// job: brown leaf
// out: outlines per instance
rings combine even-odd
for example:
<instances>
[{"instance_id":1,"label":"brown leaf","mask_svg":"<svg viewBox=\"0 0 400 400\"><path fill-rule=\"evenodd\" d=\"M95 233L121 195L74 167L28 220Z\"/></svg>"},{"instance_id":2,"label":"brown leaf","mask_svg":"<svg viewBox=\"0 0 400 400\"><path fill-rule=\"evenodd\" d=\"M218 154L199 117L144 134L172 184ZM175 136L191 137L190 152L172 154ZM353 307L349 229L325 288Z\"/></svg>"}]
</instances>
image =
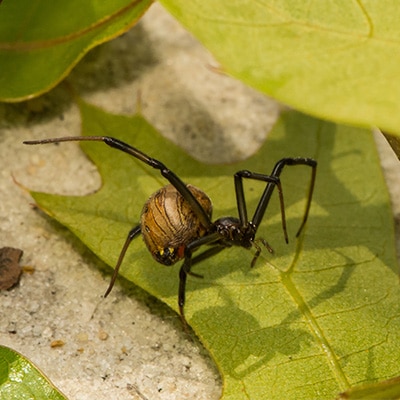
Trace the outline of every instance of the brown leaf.
<instances>
[{"instance_id":1,"label":"brown leaf","mask_svg":"<svg viewBox=\"0 0 400 400\"><path fill-rule=\"evenodd\" d=\"M399 159L400 161L400 139L398 136L392 135L386 132L382 132L383 134L386 138L388 142Z\"/></svg>"},{"instance_id":2,"label":"brown leaf","mask_svg":"<svg viewBox=\"0 0 400 400\"><path fill-rule=\"evenodd\" d=\"M5 290L11 288L18 283L22 272L22 268L19 264L20 259L22 256L23 252L22 250L9 247L4 247L0 249L0 290Z\"/></svg>"}]
</instances>

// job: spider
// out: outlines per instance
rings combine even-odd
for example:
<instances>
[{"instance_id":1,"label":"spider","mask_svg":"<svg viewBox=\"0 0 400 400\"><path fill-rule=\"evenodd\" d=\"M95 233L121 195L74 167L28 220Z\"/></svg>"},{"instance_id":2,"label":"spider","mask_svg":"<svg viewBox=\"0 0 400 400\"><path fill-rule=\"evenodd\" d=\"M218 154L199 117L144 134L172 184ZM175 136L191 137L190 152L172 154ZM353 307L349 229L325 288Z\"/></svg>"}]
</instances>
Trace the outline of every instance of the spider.
<instances>
[{"instance_id":1,"label":"spider","mask_svg":"<svg viewBox=\"0 0 400 400\"><path fill-rule=\"evenodd\" d=\"M272 254L272 249L264 239L256 239L257 230L263 218L274 189L278 190L283 233L286 243L288 243L284 202L280 174L285 166L303 165L311 167L311 179L304 216L296 235L298 238L308 218L315 183L317 163L314 159L298 157L283 158L276 163L270 175L243 170L236 172L234 178L238 217L225 216L211 222L212 204L210 198L201 190L184 182L161 162L147 155L138 149L118 139L107 136L76 136L27 141L23 144L31 145L75 141L94 141L103 142L111 147L129 154L153 168L158 170L170 183L157 191L146 201L141 214L140 223L130 230L118 258L109 286L104 295L106 297L111 291L130 243L141 233L148 249L156 261L166 266L170 266L183 259L179 272L178 309L183 325L187 326L184 310L187 275L203 277L191 271L193 265L218 253L223 249L234 246L240 246L247 249L254 247L256 251L251 263L252 268L261 252L260 241ZM248 218L243 186L243 179L250 179L265 182L266 186L251 220ZM193 256L194 252L204 245L210 246L197 256Z\"/></svg>"}]
</instances>

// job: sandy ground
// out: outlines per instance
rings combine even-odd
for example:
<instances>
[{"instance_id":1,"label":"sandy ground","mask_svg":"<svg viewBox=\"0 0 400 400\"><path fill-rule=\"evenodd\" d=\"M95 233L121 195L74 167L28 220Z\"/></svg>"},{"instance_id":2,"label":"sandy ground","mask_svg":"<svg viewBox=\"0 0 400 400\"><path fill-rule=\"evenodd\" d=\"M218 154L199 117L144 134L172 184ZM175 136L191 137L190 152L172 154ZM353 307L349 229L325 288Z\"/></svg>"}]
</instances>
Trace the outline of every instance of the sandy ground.
<instances>
[{"instance_id":1,"label":"sandy ground","mask_svg":"<svg viewBox=\"0 0 400 400\"><path fill-rule=\"evenodd\" d=\"M60 86L44 96L25 103L10 105L0 104L0 160L1 166L0 245L24 249L22 264L34 266L34 274L24 274L19 286L12 291L0 293L0 343L14 348L36 363L62 392L72 399L218 399L221 391L221 382L217 370L200 343L190 340L182 330L178 317L165 306L132 285L119 281L110 297L105 302L101 297L110 277L110 269L103 265L68 231L32 208L32 200L12 179L37 190L67 194L85 194L97 188L100 181L95 169L75 145L60 146L56 149L24 147L21 142L28 139L78 134L80 127L79 113L64 87ZM209 67L217 64L210 55L156 3L138 25L127 34L90 52L74 70L68 79L84 99L113 113L130 114L135 112L138 89L142 94L142 110L145 116L166 136L183 147L196 158L209 162L223 162L241 159L253 153L264 140L280 109L276 103L230 78L216 74ZM400 167L383 140L379 140L385 171L394 201L394 215L400 215ZM62 340L65 345L54 349L49 345L55 340Z\"/></svg>"}]
</instances>

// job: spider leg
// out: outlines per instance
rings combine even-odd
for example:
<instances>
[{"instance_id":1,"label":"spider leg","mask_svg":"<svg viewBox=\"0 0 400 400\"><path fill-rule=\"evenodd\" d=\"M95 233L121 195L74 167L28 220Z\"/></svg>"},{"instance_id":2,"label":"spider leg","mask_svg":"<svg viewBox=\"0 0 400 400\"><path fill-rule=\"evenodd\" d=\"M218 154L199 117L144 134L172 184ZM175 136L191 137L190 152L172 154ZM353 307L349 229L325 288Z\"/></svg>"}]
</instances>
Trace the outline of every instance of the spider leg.
<instances>
[{"instance_id":1,"label":"spider leg","mask_svg":"<svg viewBox=\"0 0 400 400\"><path fill-rule=\"evenodd\" d=\"M96 141L103 142L109 146L124 152L138 159L151 167L159 170L162 176L164 176L177 190L191 206L194 212L204 227L209 228L212 224L211 220L203 208L195 197L187 187L185 183L172 171L165 166L162 162L150 157L136 148L118 139L107 136L75 136L71 137L67 137L53 138L41 140L24 141L23 143L30 145L54 143L69 141Z\"/></svg>"},{"instance_id":2,"label":"spider leg","mask_svg":"<svg viewBox=\"0 0 400 400\"><path fill-rule=\"evenodd\" d=\"M311 204L312 197L314 189L316 176L317 161L313 159L309 158L295 157L297 158L284 158L276 163L271 174L271 176L278 178L286 165L294 166L295 165L303 165L311 167L312 169L310 185L307 200L306 207L302 222L297 232L296 237L299 236L307 220ZM261 221L263 217L274 189L275 185L269 182L260 200L254 215L252 221L256 227L258 226Z\"/></svg>"},{"instance_id":3,"label":"spider leg","mask_svg":"<svg viewBox=\"0 0 400 400\"><path fill-rule=\"evenodd\" d=\"M258 244L258 242L261 242L268 251L272 254L273 252L273 250L269 244L265 239L260 238L253 240L253 245L256 249L255 255L253 257L251 264L251 268L253 268L255 266L256 262L259 257L261 253L261 248Z\"/></svg>"},{"instance_id":4,"label":"spider leg","mask_svg":"<svg viewBox=\"0 0 400 400\"><path fill-rule=\"evenodd\" d=\"M216 246L212 248L207 250L203 253L196 257L192 259L192 255L194 251L203 245L210 244L219 240L221 237L219 233L215 232L195 240L188 244L185 249L185 256L184 261L179 271L178 305L179 311L180 316L185 329L187 328L187 322L184 313L184 309L186 294L186 285L187 275L192 275L191 270L192 265L221 251L224 248L221 246Z\"/></svg>"},{"instance_id":5,"label":"spider leg","mask_svg":"<svg viewBox=\"0 0 400 400\"><path fill-rule=\"evenodd\" d=\"M141 233L141 231L140 224L132 229L131 230L128 235L121 251L116 265L109 285L103 297L107 297L108 295L111 291L118 275L119 269L125 256L127 250L130 244L135 237Z\"/></svg>"},{"instance_id":6,"label":"spider leg","mask_svg":"<svg viewBox=\"0 0 400 400\"><path fill-rule=\"evenodd\" d=\"M243 178L268 182L267 188L271 188L268 199L267 199L263 213L260 219L255 218L259 207L264 198L262 197L260 201L254 217L253 218L252 223L256 229L257 229L267 206L275 185L278 189L280 203L282 226L286 243L288 243L288 238L283 194L282 187L279 176L261 174L252 172L247 170L243 170L235 173L234 177L236 197L239 216L241 226L246 226L248 223L247 210L243 186Z\"/></svg>"}]
</instances>

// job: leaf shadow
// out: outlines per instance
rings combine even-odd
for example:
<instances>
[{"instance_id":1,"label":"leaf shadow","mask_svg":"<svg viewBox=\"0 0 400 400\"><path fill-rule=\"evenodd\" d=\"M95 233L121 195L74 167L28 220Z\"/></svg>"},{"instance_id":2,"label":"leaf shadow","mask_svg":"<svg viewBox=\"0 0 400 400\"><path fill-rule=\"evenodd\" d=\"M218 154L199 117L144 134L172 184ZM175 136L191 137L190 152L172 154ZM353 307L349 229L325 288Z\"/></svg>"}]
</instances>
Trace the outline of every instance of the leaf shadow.
<instances>
[{"instance_id":1,"label":"leaf shadow","mask_svg":"<svg viewBox=\"0 0 400 400\"><path fill-rule=\"evenodd\" d=\"M148 34L144 28L143 24L139 22L135 26L122 36L117 39L105 43L92 49L79 63L71 73L68 79L70 82L79 93L88 93L107 90L111 88L116 88L127 84L139 79L145 72L153 68L160 63L160 59Z\"/></svg>"},{"instance_id":2,"label":"leaf shadow","mask_svg":"<svg viewBox=\"0 0 400 400\"><path fill-rule=\"evenodd\" d=\"M66 81L78 92L83 95L106 90L123 86L138 79L148 71L155 67L160 61L151 42L148 34L140 22L126 34L116 39L93 48L81 59L71 72ZM20 103L0 104L2 119L1 123L7 126L23 126L27 124L31 126L56 119L64 120L64 113L74 101L64 81L54 88L42 95Z\"/></svg>"},{"instance_id":3,"label":"leaf shadow","mask_svg":"<svg viewBox=\"0 0 400 400\"><path fill-rule=\"evenodd\" d=\"M137 95L136 90L144 89L142 79L151 74L153 69L159 68L156 81L158 86L163 85L163 98L167 99L159 106L164 112L157 112L156 119L159 125L168 127L165 131L172 131L177 143L185 144L188 137L209 138L209 140L195 140L200 145L198 151L199 157L203 158L207 147L224 144L225 154L230 154L235 151L235 147L231 142L230 138L194 94L170 75L172 71L167 71L161 66L166 62L159 53L143 23L139 22L128 32L117 39L96 47L86 54L83 58L71 72L66 81L43 95L30 100L16 104L0 104L0 127L35 126L48 121L59 120L63 123L66 112L74 102L71 92L71 88L82 96L93 93L106 91L115 88L123 87L137 83L138 87L132 85L132 98L135 99ZM161 88L150 88L143 95L143 102L147 101L146 94L150 97ZM155 105L161 101L158 93ZM0 142L2 137L0 128Z\"/></svg>"}]
</instances>

